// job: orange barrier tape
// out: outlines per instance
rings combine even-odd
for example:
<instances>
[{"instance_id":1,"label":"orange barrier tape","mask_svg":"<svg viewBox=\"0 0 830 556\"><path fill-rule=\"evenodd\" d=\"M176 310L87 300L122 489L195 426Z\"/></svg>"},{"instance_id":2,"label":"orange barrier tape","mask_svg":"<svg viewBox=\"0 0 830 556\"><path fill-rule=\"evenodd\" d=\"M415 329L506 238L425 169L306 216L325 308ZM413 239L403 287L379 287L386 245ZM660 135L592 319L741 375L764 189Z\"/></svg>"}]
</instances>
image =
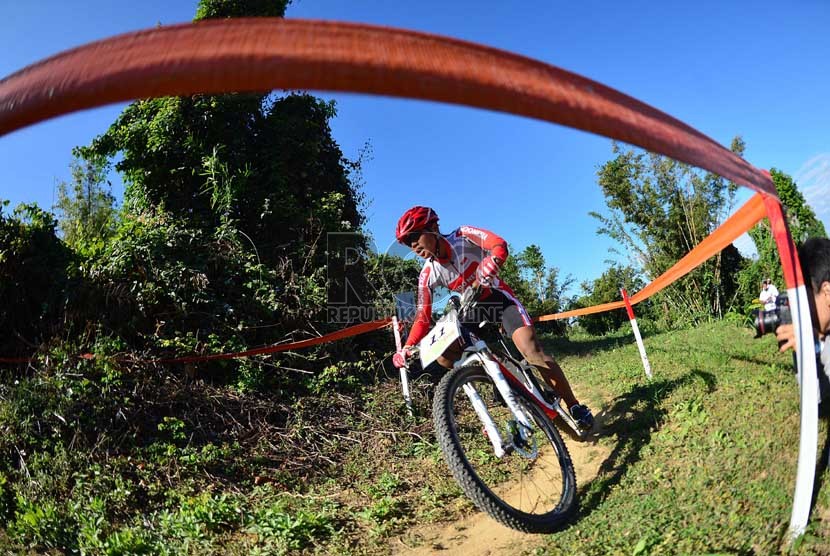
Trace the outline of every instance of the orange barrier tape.
<instances>
[{"instance_id":1,"label":"orange barrier tape","mask_svg":"<svg viewBox=\"0 0 830 556\"><path fill-rule=\"evenodd\" d=\"M608 311L624 307L624 302L620 301L618 302L611 302L599 305L567 311L555 314L539 316L534 318L534 322L541 322L585 315Z\"/></svg>"},{"instance_id":2,"label":"orange barrier tape","mask_svg":"<svg viewBox=\"0 0 830 556\"><path fill-rule=\"evenodd\" d=\"M742 185L778 197L770 176L684 123L644 103L590 79L526 57L464 41L417 32L366 25L316 21L256 18L210 21L157 28L114 37L70 50L25 68L0 81L0 135L55 116L92 107L139 98L238 91L263 91L275 88L350 91L449 102L512 113L557 123L613 138L711 171Z\"/></svg>"},{"instance_id":3,"label":"orange barrier tape","mask_svg":"<svg viewBox=\"0 0 830 556\"><path fill-rule=\"evenodd\" d=\"M776 200L761 194L756 194L751 198L726 221L668 270L630 298L632 305L641 302L665 288L693 270L726 247L751 228L767 215L767 203L771 202L780 209L780 205ZM617 309L625 307L624 301L620 301L534 318L538 322L580 316Z\"/></svg>"}]
</instances>

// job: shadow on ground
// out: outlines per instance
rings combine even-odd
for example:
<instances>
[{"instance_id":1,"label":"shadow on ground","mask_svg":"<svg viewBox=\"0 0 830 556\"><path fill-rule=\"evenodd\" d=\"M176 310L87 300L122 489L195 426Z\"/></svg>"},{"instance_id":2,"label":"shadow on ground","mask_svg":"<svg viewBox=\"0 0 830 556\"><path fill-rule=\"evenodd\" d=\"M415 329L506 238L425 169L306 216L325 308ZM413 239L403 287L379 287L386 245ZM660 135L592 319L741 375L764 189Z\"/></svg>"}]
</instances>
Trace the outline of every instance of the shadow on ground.
<instances>
[{"instance_id":1,"label":"shadow on ground","mask_svg":"<svg viewBox=\"0 0 830 556\"><path fill-rule=\"evenodd\" d=\"M667 410L662 405L662 401L678 388L698 380L704 381L709 392L716 390L717 380L713 374L695 368L681 377L671 380L657 380L636 387L629 392L614 399L609 407L600 412L596 417L596 427L587 442L596 442L601 437L616 437L617 443L608 457L601 465L596 478L580 489L580 513L575 523L595 510L608 496L614 486L618 484L625 475L630 466L640 460L642 448L650 443L652 434L667 416Z\"/></svg>"},{"instance_id":2,"label":"shadow on ground","mask_svg":"<svg viewBox=\"0 0 830 556\"><path fill-rule=\"evenodd\" d=\"M540 338L543 344L550 352L556 356L571 355L579 356L592 355L602 351L607 351L631 345L634 341L633 336L610 336L598 338L571 339L561 336L547 336Z\"/></svg>"}]
</instances>

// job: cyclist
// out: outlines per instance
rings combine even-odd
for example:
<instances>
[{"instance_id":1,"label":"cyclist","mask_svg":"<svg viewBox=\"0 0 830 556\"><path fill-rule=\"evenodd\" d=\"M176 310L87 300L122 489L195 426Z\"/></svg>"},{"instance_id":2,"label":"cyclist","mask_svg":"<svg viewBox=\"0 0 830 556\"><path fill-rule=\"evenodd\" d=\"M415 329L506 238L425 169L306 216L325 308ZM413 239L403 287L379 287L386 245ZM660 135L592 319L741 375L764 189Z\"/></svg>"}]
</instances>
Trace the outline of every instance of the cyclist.
<instances>
[{"instance_id":1,"label":"cyclist","mask_svg":"<svg viewBox=\"0 0 830 556\"><path fill-rule=\"evenodd\" d=\"M495 308L498 316L493 320L499 322L527 361L539 369L546 383L560 395L581 428L591 429L594 419L590 409L577 400L562 370L555 360L544 351L537 338L532 320L509 286L498 277L498 271L508 256L506 241L490 231L470 226L461 226L449 234L440 234L438 227L438 216L430 207L414 206L405 212L397 224L396 237L399 242L410 248L425 261L419 277L417 293L418 300L415 318L404 347L393 356L393 364L400 369L410 356L410 349L426 335L432 323L432 291L437 286L460 292L470 285L483 287L478 301L486 308ZM452 368L453 364L461 355L461 346L447 351L438 361L444 368Z\"/></svg>"}]
</instances>

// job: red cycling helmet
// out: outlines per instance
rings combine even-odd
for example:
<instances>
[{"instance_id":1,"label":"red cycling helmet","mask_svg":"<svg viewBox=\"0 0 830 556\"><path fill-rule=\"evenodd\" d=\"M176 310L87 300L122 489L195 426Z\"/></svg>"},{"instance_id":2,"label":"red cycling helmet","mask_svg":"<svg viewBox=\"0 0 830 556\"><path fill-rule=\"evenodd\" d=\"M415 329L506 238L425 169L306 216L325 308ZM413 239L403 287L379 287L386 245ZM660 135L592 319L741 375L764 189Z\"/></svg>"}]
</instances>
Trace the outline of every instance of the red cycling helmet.
<instances>
[{"instance_id":1,"label":"red cycling helmet","mask_svg":"<svg viewBox=\"0 0 830 556\"><path fill-rule=\"evenodd\" d=\"M439 219L434 210L428 207L418 206L414 206L405 212L399 220L396 229L396 237L399 242L405 245L408 245L405 239L410 233L422 231L434 223L438 223Z\"/></svg>"}]
</instances>

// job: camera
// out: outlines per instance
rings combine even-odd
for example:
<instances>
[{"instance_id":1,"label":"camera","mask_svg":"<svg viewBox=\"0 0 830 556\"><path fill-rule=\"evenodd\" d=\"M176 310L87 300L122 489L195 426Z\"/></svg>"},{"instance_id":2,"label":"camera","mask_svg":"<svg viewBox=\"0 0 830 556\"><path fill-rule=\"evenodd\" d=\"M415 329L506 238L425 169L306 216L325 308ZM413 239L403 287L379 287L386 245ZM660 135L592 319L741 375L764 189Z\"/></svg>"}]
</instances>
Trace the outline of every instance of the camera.
<instances>
[{"instance_id":1,"label":"camera","mask_svg":"<svg viewBox=\"0 0 830 556\"><path fill-rule=\"evenodd\" d=\"M788 298L786 292L778 295L775 308L769 311L765 311L762 309L753 311L754 319L753 325L756 331L756 339L768 333L774 333L780 324L791 324L792 320Z\"/></svg>"}]
</instances>

